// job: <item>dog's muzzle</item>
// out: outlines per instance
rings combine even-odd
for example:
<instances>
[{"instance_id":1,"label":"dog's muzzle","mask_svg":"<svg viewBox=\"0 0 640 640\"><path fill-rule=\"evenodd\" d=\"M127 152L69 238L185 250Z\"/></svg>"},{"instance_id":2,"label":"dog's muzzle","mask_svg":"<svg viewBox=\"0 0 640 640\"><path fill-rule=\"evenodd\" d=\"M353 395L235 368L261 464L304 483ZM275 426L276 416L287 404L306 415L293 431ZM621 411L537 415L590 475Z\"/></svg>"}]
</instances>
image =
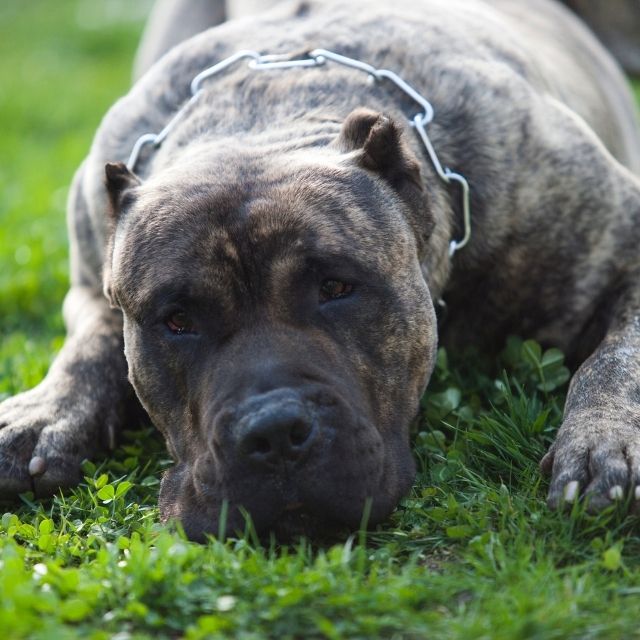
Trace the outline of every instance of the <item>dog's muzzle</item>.
<instances>
[{"instance_id":1,"label":"dog's muzzle","mask_svg":"<svg viewBox=\"0 0 640 640\"><path fill-rule=\"evenodd\" d=\"M293 389L279 389L252 398L239 407L231 435L236 456L241 459L250 463L256 470L272 470L288 463L293 464L302 462L314 446L319 430L310 409L305 403L299 392Z\"/></svg>"}]
</instances>

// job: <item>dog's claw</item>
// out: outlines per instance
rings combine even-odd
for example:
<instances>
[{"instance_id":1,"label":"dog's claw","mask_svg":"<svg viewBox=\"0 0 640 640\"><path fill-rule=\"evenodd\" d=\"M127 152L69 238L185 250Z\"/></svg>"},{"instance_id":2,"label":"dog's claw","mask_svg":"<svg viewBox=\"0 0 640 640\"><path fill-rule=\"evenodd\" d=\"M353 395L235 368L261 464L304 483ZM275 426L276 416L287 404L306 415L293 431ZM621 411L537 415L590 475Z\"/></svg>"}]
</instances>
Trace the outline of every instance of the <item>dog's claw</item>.
<instances>
[{"instance_id":1,"label":"dog's claw","mask_svg":"<svg viewBox=\"0 0 640 640\"><path fill-rule=\"evenodd\" d=\"M564 491L564 501L567 503L573 503L576 499L578 495L579 491L579 481L571 481L565 486Z\"/></svg>"},{"instance_id":2,"label":"dog's claw","mask_svg":"<svg viewBox=\"0 0 640 640\"><path fill-rule=\"evenodd\" d=\"M28 471L31 476L39 476L43 474L46 470L46 462L42 457L38 456L34 456L30 461L28 467Z\"/></svg>"},{"instance_id":3,"label":"dog's claw","mask_svg":"<svg viewBox=\"0 0 640 640\"><path fill-rule=\"evenodd\" d=\"M613 501L617 501L622 499L624 495L623 487L619 485L614 485L609 491L609 498Z\"/></svg>"}]
</instances>

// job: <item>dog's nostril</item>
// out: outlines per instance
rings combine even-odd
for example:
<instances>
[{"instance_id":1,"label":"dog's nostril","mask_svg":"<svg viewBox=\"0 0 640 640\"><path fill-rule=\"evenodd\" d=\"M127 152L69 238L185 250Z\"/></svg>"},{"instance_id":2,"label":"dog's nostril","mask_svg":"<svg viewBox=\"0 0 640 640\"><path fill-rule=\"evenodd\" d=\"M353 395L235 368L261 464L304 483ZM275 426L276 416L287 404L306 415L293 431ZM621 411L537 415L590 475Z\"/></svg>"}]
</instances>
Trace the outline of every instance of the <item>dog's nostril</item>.
<instances>
[{"instance_id":1,"label":"dog's nostril","mask_svg":"<svg viewBox=\"0 0 640 640\"><path fill-rule=\"evenodd\" d=\"M302 446L306 442L309 437L311 431L311 427L308 423L298 422L293 425L290 432L289 437L290 442L292 446L297 447Z\"/></svg>"},{"instance_id":2,"label":"dog's nostril","mask_svg":"<svg viewBox=\"0 0 640 640\"><path fill-rule=\"evenodd\" d=\"M268 439L259 437L254 439L253 444L253 450L258 453L265 454L270 452L272 447Z\"/></svg>"}]
</instances>

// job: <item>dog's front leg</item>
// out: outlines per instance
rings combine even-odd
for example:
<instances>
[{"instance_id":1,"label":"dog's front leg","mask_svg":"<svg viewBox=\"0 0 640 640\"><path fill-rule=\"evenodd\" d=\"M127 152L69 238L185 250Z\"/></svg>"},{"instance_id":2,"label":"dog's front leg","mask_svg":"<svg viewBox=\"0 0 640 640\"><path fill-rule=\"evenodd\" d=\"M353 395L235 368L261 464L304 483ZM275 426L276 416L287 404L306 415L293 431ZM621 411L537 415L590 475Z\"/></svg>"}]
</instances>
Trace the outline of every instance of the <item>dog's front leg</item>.
<instances>
[{"instance_id":1,"label":"dog's front leg","mask_svg":"<svg viewBox=\"0 0 640 640\"><path fill-rule=\"evenodd\" d=\"M561 427L554 443L541 463L542 469L552 474L548 500L552 508L584 496L593 511L631 494L640 506L640 256L637 248L640 241L640 179L613 158L584 120L554 98L532 96L526 122L529 135L518 153L530 163L522 167L521 176L535 166L536 172L519 193L525 215L511 218L522 237L531 233L525 249L547 259L546 267L538 272L543 295L531 300L551 319L543 339L565 346L571 358L584 358L586 348L590 354L572 377Z\"/></svg>"},{"instance_id":2,"label":"dog's front leg","mask_svg":"<svg viewBox=\"0 0 640 640\"><path fill-rule=\"evenodd\" d=\"M555 508L565 502L571 502L581 495L585 497L591 510L597 511L631 494L636 503L640 502L640 289L636 283L640 282L640 274L630 275L628 288L622 293L612 314L613 320L607 335L596 350L582 365L572 379L565 407L564 420L555 442L541 464L543 470L553 472L548 501Z\"/></svg>"},{"instance_id":3,"label":"dog's front leg","mask_svg":"<svg viewBox=\"0 0 640 640\"><path fill-rule=\"evenodd\" d=\"M71 188L68 215L71 244L71 274L72 286L66 297L63 310L68 337L44 380L36 387L0 403L0 497L11 498L21 492L32 490L39 496L50 495L60 488L77 485L81 478L80 462L101 450L114 447L117 436L129 412L138 406L133 389L128 381L123 342L122 312L111 308L104 295L99 261L96 257L104 252L96 238L100 236L92 225L83 187L84 165L77 173Z\"/></svg>"},{"instance_id":4,"label":"dog's front leg","mask_svg":"<svg viewBox=\"0 0 640 640\"><path fill-rule=\"evenodd\" d=\"M11 497L21 492L33 489L38 496L54 493L58 488L76 485L81 478L80 462L103 448L112 448L134 393L127 379L127 369L123 351L121 312L110 309L101 291L75 285L66 296L64 312L68 333L67 340L44 380L38 386L0 403L0 497Z\"/></svg>"}]
</instances>

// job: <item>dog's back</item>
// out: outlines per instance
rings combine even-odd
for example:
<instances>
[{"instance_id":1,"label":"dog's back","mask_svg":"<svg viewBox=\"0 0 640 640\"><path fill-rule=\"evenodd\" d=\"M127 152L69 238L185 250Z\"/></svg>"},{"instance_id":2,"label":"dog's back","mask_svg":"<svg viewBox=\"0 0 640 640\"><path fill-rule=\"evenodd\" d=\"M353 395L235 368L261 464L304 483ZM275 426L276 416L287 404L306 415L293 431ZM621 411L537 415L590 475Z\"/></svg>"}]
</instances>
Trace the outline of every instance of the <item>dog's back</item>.
<instances>
[{"instance_id":1,"label":"dog's back","mask_svg":"<svg viewBox=\"0 0 640 640\"><path fill-rule=\"evenodd\" d=\"M347 3L265 0L237 0L226 3L222 0L160 0L157 4L138 52L134 74L139 77L167 51L184 40L222 22L227 18L233 19L256 15L274 9L283 18L321 13L331 14L346 7L356 22L373 20L377 14L384 21L384 13L415 16L417 22L432 23L436 28L427 30L429 42L407 43L407 47L415 47L424 51L425 67L431 66L442 45L434 36L441 30L438 24L447 19L449 30L467 31L473 38L462 34L462 41L472 42L482 32L493 51L500 42L506 64L521 71L531 85L559 100L586 121L616 158L635 172L640 174L640 139L635 106L626 82L616 63L586 27L569 10L553 0L458 0L455 4L447 0L397 0L391 10L387 2L351 0ZM252 48L262 51L268 42L258 30ZM325 47L332 40L328 32L326 42L320 38L314 46Z\"/></svg>"}]
</instances>

